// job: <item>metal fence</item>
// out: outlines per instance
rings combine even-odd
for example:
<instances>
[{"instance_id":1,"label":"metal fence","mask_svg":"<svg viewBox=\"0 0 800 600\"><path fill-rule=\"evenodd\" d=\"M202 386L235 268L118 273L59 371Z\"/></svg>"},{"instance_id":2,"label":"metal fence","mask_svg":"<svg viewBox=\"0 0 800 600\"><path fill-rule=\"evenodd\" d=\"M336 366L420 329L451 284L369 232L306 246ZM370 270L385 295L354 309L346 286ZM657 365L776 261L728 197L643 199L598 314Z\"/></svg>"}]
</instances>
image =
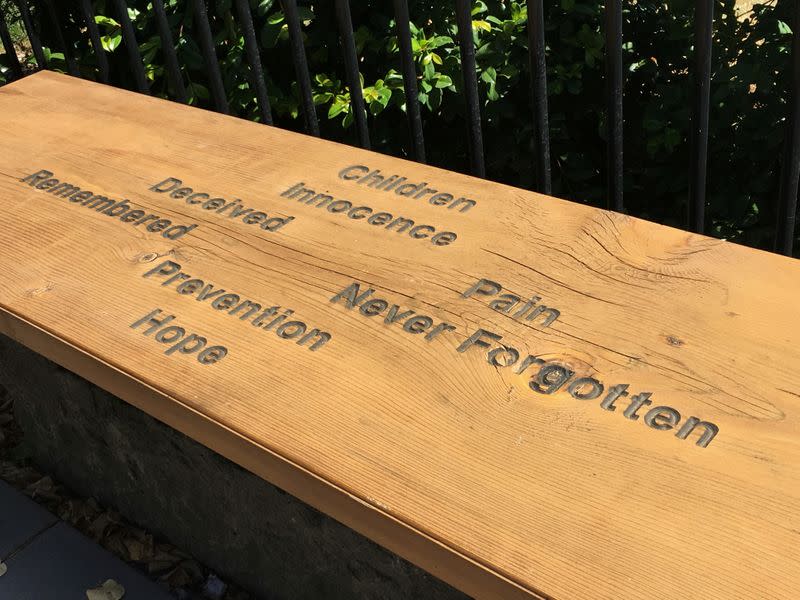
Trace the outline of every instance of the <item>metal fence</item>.
<instances>
[{"instance_id":1,"label":"metal fence","mask_svg":"<svg viewBox=\"0 0 800 600\"><path fill-rule=\"evenodd\" d=\"M709 125L713 16L714 0L695 0L695 38L691 122L691 159L688 171L689 191L686 228L695 232L705 231L706 186ZM622 0L607 0L605 6L607 141L607 207L623 212L623 37ZM774 251L792 256L800 172L800 0L795 0L791 68L791 104L784 134L784 153L774 237ZM533 131L535 191L551 193L551 170L543 0L528 0L529 73ZM468 132L470 170L474 176L485 177L482 123L472 25L470 0L455 0ZM411 156L420 163L426 160L425 143L418 99L417 77L412 50L408 0L393 0L411 144ZM334 0L341 47L359 144L370 149L370 136L360 78L349 0ZM320 133L296 0L281 0L288 28L292 60L300 96L305 132L318 137ZM242 34L262 123L273 124L273 120L249 0L234 0ZM230 113L204 0L185 0L194 3L198 25L198 41L204 57L213 106L219 113ZM163 0L152 0L167 73L177 102L187 102L187 94ZM109 1L121 25L123 42L136 89L149 94L148 82L125 0ZM99 80L109 82L109 68L90 0L71 0L78 3L85 27L97 58ZM65 41L54 0L38 0L41 15L47 17L71 75L81 75ZM32 0L16 0L38 66L46 65L38 24L34 24L31 15ZM23 69L16 57L4 15L0 14L0 37L10 59L12 77L22 77Z\"/></svg>"}]
</instances>

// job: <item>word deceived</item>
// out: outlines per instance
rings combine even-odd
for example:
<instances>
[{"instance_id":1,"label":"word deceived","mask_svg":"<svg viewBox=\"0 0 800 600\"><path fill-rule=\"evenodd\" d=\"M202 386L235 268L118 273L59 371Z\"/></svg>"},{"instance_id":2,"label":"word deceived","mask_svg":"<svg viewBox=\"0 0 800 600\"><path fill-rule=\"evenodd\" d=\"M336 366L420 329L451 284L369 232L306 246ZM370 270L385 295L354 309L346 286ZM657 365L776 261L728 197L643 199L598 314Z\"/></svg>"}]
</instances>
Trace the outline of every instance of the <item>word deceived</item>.
<instances>
[{"instance_id":1,"label":"word deceived","mask_svg":"<svg viewBox=\"0 0 800 600\"><path fill-rule=\"evenodd\" d=\"M429 195L428 203L435 206L447 206L448 210L458 208L459 212L466 212L478 203L474 200L461 196L457 198L452 194L428 187L428 182L413 183L409 182L406 177L398 175L384 175L379 168L372 171L369 167L362 165L351 165L339 171L338 175L341 179L363 185L375 190L385 192L393 192L399 196L416 199L421 199Z\"/></svg>"},{"instance_id":2,"label":"word deceived","mask_svg":"<svg viewBox=\"0 0 800 600\"><path fill-rule=\"evenodd\" d=\"M161 194L169 192L169 197L177 200L184 199L187 204L208 211L223 215L230 219L240 219L245 225L258 225L263 231L274 232L281 228L294 219L293 216L282 217L278 216L269 217L267 213L245 207L239 198L229 202L222 197L211 197L211 194L204 192L197 192L191 187L181 187L184 181L171 177L149 187L150 191Z\"/></svg>"},{"instance_id":3,"label":"word deceived","mask_svg":"<svg viewBox=\"0 0 800 600\"><path fill-rule=\"evenodd\" d=\"M543 395L550 395L564 388L575 400L586 401L598 399L606 392L599 406L604 410L615 413L619 399L629 396L629 384L616 384L609 387L594 377L576 377L576 372L558 361L546 360L530 354L522 358L522 353L514 347L501 342L504 336L486 329L479 328L460 340L455 349L459 354L481 349L485 351L486 361L495 368L511 368L514 373L520 375L532 367L539 367L531 376L528 383L529 389ZM349 310L357 308L360 315L369 318L384 314L383 323L389 325L402 322L402 330L411 334L427 333L421 338L429 342L445 332L456 332L457 327L443 322L434 326L434 319L425 315L418 315L412 310L401 310L400 305L372 296L375 290L371 287L363 291L359 282L353 282L330 298L330 303L341 303ZM646 426L658 430L676 430L675 437L686 440L695 430L703 430L695 444L703 448L707 447L720 430L716 424L691 416L681 424L681 412L669 406L662 405L649 408L642 420ZM639 411L653 404L652 393L644 391L630 396L628 405L621 414L630 421L640 420ZM459 295L464 299L476 294L490 296L498 294L502 289L502 285L487 279L479 279ZM504 299L500 296L489 305L494 310L507 313L522 299L517 296ZM546 315L542 326L549 326L558 316L558 311L546 307L537 315ZM511 317L524 319L537 300L530 299Z\"/></svg>"},{"instance_id":4,"label":"word deceived","mask_svg":"<svg viewBox=\"0 0 800 600\"><path fill-rule=\"evenodd\" d=\"M308 345L309 351L315 351L322 347L332 338L331 334L316 328L309 329L305 322L297 320L286 320L293 314L294 310L275 305L263 309L261 303L242 298L239 294L230 292L216 285L194 277L184 272L180 264L168 259L141 275L145 278L157 277L164 278L160 286L174 285L176 293L183 296L194 296L197 302L205 303L214 310L237 318L241 321L249 321L251 325L266 331L273 331L280 339L295 340L298 345Z\"/></svg>"},{"instance_id":5,"label":"word deceived","mask_svg":"<svg viewBox=\"0 0 800 600\"><path fill-rule=\"evenodd\" d=\"M197 227L197 224L185 225L174 225L171 220L162 218L158 215L143 210L137 209L126 200L115 201L107 196L84 190L77 186L53 177L54 173L47 170L41 170L35 173L19 179L36 189L66 199L70 202L96 211L107 216L117 218L123 223L127 223L137 227L148 223L146 230L153 233L161 232L163 237L172 240L176 240Z\"/></svg>"},{"instance_id":6,"label":"word deceived","mask_svg":"<svg viewBox=\"0 0 800 600\"><path fill-rule=\"evenodd\" d=\"M329 213L345 215L351 220L359 220L366 219L367 223L374 226L383 227L388 231L393 230L399 233L407 233L412 239L427 239L435 246L447 246L457 239L457 234L449 231L437 232L435 227L427 224L415 224L414 220L404 217L397 216L387 212L375 212L373 208L363 205L355 205L349 200L335 199L331 194L319 193L312 189L305 187L305 183L299 182L284 191L279 195L318 208L326 208Z\"/></svg>"}]
</instances>

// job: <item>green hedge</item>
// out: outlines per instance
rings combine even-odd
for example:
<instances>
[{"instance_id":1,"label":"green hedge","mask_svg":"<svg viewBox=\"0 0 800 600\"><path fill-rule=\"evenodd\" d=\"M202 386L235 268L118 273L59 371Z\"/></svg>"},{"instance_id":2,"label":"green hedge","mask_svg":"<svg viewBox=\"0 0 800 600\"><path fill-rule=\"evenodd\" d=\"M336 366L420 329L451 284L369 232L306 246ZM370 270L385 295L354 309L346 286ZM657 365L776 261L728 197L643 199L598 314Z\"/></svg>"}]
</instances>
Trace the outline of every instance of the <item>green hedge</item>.
<instances>
[{"instance_id":1,"label":"green hedge","mask_svg":"<svg viewBox=\"0 0 800 600\"><path fill-rule=\"evenodd\" d=\"M745 18L736 18L734 0L716 1L708 182L708 233L766 249L771 243L788 97L791 2L757 4ZM630 214L681 227L688 187L689 149L688 139L693 31L693 1L675 0L669 3L644 2L624 3L625 119L625 203ZM600 206L604 204L604 73L603 6L580 0L545 1L548 81L555 195ZM526 3L480 0L473 4L473 35L476 43L488 178L530 188L534 170L527 72ZM412 32L429 163L467 172L466 126L453 2L443 0L411 1ZM391 1L359 0L351 3L374 150L404 157L410 149ZM300 2L305 42L324 138L356 143L332 0ZM277 126L300 130L299 102L289 50L287 30L278 1L251 0ZM257 121L257 109L248 78L243 42L230 0L210 0L209 11L226 89L233 114ZM165 0L193 105L210 106L203 58L197 44L190 0ZM153 94L171 96L150 4L146 0L128 0ZM133 88L111 1L94 1L115 84ZM95 77L95 58L78 16L64 3L61 16L85 77ZM49 48L49 68L65 70L63 55ZM43 18L43 40L51 39Z\"/></svg>"}]
</instances>

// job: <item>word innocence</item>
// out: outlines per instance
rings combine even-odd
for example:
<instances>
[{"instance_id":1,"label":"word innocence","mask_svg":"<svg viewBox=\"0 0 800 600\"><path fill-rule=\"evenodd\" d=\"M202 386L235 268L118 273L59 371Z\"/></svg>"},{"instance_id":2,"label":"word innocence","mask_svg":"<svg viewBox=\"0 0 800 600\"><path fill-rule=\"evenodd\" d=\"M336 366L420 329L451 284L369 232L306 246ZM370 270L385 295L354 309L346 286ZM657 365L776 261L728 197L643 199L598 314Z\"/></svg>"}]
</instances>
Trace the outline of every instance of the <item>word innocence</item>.
<instances>
[{"instance_id":1,"label":"word innocence","mask_svg":"<svg viewBox=\"0 0 800 600\"><path fill-rule=\"evenodd\" d=\"M386 231L393 231L398 234L407 234L411 239L428 241L434 246L448 246L458 238L456 232L446 231L438 231L434 225L416 223L413 219L403 216L398 216L388 212L376 210L370 206L353 202L345 199L336 199L328 193L319 193L302 182L298 182L281 193L281 197L291 199L311 207L325 210L329 213L362 223L366 223Z\"/></svg>"},{"instance_id":2,"label":"word innocence","mask_svg":"<svg viewBox=\"0 0 800 600\"><path fill-rule=\"evenodd\" d=\"M109 217L118 218L120 222L129 224L135 227L146 225L145 229L152 233L161 232L163 237L172 240L177 239L199 226L197 224L185 225L176 225L170 220L144 210L137 209L126 200L116 201L104 195L81 189L80 187L53 177L54 173L47 170L40 170L19 180L36 189L67 200L74 205L87 208Z\"/></svg>"}]
</instances>

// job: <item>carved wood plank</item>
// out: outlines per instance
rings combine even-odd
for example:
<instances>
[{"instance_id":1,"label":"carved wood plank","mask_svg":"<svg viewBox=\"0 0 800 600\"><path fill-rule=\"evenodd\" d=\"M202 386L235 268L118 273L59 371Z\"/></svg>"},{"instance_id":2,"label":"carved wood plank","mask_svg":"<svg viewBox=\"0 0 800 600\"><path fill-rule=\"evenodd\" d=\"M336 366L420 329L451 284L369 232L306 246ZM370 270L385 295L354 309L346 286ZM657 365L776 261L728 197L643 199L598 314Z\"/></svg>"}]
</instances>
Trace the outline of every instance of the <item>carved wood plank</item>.
<instances>
[{"instance_id":1,"label":"carved wood plank","mask_svg":"<svg viewBox=\"0 0 800 600\"><path fill-rule=\"evenodd\" d=\"M800 269L796 261L601 210L43 71L0 90L0 330L64 365L477 597L562 599L795 598L800 584L800 328L797 309Z\"/></svg>"}]
</instances>

